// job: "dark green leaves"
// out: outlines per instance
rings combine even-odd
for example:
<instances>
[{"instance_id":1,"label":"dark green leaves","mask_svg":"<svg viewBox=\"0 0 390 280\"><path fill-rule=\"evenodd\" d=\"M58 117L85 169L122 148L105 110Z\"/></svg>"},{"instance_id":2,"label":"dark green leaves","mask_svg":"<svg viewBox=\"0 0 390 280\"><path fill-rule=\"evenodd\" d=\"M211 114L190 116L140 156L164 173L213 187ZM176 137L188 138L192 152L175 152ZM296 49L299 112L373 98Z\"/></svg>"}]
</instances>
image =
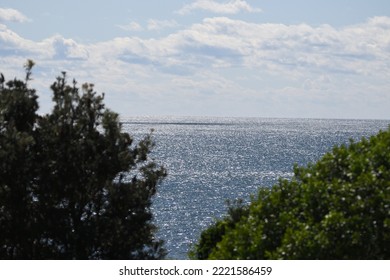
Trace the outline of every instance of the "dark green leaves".
<instances>
[{"instance_id":1,"label":"dark green leaves","mask_svg":"<svg viewBox=\"0 0 390 280\"><path fill-rule=\"evenodd\" d=\"M149 159L148 155L154 144L150 135L135 145L130 135L122 131L118 115L106 109L103 102L104 96L96 94L92 84L85 84L79 89L75 80L70 86L64 73L52 84L54 107L51 113L40 117L37 113L38 105L35 90L29 88L27 83L31 78L32 60L26 63L26 81L14 80L8 82L0 88L0 258L5 259L151 259L162 258L165 253L161 241L154 238L155 227L152 223L151 200L158 184L166 174L165 170ZM130 181L129 174L137 174Z\"/></svg>"}]
</instances>

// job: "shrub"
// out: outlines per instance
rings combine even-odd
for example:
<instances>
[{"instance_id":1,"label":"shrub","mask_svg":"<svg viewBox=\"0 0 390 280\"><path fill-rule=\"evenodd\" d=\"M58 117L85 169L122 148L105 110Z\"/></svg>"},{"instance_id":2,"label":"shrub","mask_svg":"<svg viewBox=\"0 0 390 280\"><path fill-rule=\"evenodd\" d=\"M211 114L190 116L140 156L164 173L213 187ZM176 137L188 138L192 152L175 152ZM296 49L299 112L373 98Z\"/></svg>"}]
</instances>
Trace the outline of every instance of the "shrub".
<instances>
[{"instance_id":1,"label":"shrub","mask_svg":"<svg viewBox=\"0 0 390 280\"><path fill-rule=\"evenodd\" d=\"M293 179L289 180L281 180L270 189L262 188L248 207L248 212L235 222L227 225L230 215L218 221L203 232L199 241L191 254L192 258L205 259L390 259L390 128L368 139L363 139L359 142L352 141L347 145L336 147L316 163L303 167L295 166Z\"/></svg>"}]
</instances>

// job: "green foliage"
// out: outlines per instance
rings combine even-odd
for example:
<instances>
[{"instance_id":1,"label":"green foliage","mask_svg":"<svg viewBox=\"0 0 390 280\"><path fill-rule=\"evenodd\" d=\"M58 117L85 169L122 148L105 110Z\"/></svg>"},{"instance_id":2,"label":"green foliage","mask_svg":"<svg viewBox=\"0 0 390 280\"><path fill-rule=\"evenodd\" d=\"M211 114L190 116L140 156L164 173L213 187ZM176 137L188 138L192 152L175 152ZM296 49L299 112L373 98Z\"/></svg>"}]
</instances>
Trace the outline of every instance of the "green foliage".
<instances>
[{"instance_id":1,"label":"green foliage","mask_svg":"<svg viewBox=\"0 0 390 280\"><path fill-rule=\"evenodd\" d=\"M244 205L242 200L236 200L233 204L229 201L227 202L228 206L228 215L221 220L212 225L201 233L199 244L196 244L190 251L188 256L192 259L207 259L216 244L221 241L226 232L234 228L235 224L248 215L248 206Z\"/></svg>"},{"instance_id":2,"label":"green foliage","mask_svg":"<svg viewBox=\"0 0 390 280\"><path fill-rule=\"evenodd\" d=\"M0 259L160 259L166 254L161 240L154 239L155 227L152 223L151 200L158 184L166 174L165 169L149 159L148 155L154 144L150 134L135 145L129 134L122 132L118 114L104 108L103 96L95 93L91 84L84 84L80 91L75 80L70 86L64 73L52 84L54 107L51 113L41 116L37 114L38 107L36 91L29 88L28 83L34 63L29 60L26 65L26 80L1 81L0 86Z\"/></svg>"},{"instance_id":3,"label":"green foliage","mask_svg":"<svg viewBox=\"0 0 390 280\"><path fill-rule=\"evenodd\" d=\"M335 148L316 163L305 167L295 167L293 180L282 180L270 189L261 189L256 199L252 199L247 213L236 222L227 225L230 215L224 219L217 222L202 233L200 240L191 256L200 259L390 259L390 129L382 131L375 136Z\"/></svg>"}]
</instances>

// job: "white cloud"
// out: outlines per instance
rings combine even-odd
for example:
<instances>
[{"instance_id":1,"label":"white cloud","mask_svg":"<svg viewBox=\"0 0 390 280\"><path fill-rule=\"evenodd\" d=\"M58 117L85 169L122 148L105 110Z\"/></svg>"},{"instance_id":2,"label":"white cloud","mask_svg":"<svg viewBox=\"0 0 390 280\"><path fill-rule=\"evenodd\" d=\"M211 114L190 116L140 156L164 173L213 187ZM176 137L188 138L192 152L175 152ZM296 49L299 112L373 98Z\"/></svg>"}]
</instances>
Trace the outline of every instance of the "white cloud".
<instances>
[{"instance_id":1,"label":"white cloud","mask_svg":"<svg viewBox=\"0 0 390 280\"><path fill-rule=\"evenodd\" d=\"M192 3L186 5L176 12L179 14L184 15L190 13L195 10L203 10L215 13L222 14L236 14L242 11L253 13L256 12L261 12L261 9L250 6L246 1L240 0L231 0L228 2L220 3L216 1L212 0L197 0Z\"/></svg>"},{"instance_id":2,"label":"white cloud","mask_svg":"<svg viewBox=\"0 0 390 280\"><path fill-rule=\"evenodd\" d=\"M0 8L0 21L6 21L21 22L21 23L29 21L29 19L24 15L20 12L14 9L8 8Z\"/></svg>"},{"instance_id":3,"label":"white cloud","mask_svg":"<svg viewBox=\"0 0 390 280\"><path fill-rule=\"evenodd\" d=\"M136 64L153 64L157 67L171 67L175 66L194 69L200 67L206 68L210 67L227 68L231 66L249 68L263 67L271 72L283 71L292 74L291 70L302 75L307 72L320 71L368 75L387 75L390 61L390 38L389 34L390 18L382 17L369 19L366 23L337 29L327 25L315 27L305 24L294 25L249 23L244 21L230 19L225 17L205 18L202 22L184 29L176 31L165 37L156 39L146 39L134 37L124 37L89 45L83 45L71 39L65 39L58 35L39 42L35 42L21 37L4 25L0 25L0 51L6 54L27 53L35 54L47 59L58 58L103 59L117 59ZM176 21L165 21L150 20L147 28L153 30L159 27L176 26Z\"/></svg>"},{"instance_id":4,"label":"white cloud","mask_svg":"<svg viewBox=\"0 0 390 280\"><path fill-rule=\"evenodd\" d=\"M138 23L134 21L131 22L125 25L118 25L116 26L126 31L141 31L143 30L142 26Z\"/></svg>"},{"instance_id":5,"label":"white cloud","mask_svg":"<svg viewBox=\"0 0 390 280\"><path fill-rule=\"evenodd\" d=\"M9 56L29 56L33 58L43 59L47 60L52 59L86 59L88 56L88 52L87 47L71 39L66 39L58 35L51 37L39 42L37 42L23 38L5 26L0 24L0 53Z\"/></svg>"},{"instance_id":6,"label":"white cloud","mask_svg":"<svg viewBox=\"0 0 390 280\"><path fill-rule=\"evenodd\" d=\"M146 30L153 31L165 29L169 28L173 28L179 26L179 24L174 20L165 20L149 19L145 28L140 24L137 22L133 21L127 24L123 25L116 25L121 29L127 31L134 32L138 32Z\"/></svg>"},{"instance_id":7,"label":"white cloud","mask_svg":"<svg viewBox=\"0 0 390 280\"><path fill-rule=\"evenodd\" d=\"M204 55L215 59L240 60L243 67L266 67L273 71L280 71L284 70L288 73L293 69L301 73L308 69L312 71L330 71L342 73L377 75L380 70L387 72L386 65L390 61L389 52L390 44L389 29L383 26L384 18L381 25L372 25L374 18L363 24L337 29L327 25L313 27L306 24L293 25L273 24L258 24L221 17L205 19L202 23L193 25L190 29L184 30L172 35L171 41L175 39L177 48L184 52L195 55L197 60Z\"/></svg>"},{"instance_id":8,"label":"white cloud","mask_svg":"<svg viewBox=\"0 0 390 280\"><path fill-rule=\"evenodd\" d=\"M305 24L290 25L278 24L260 24L230 19L226 17L205 18L202 22L173 32L165 37L147 39L135 37L123 37L93 44L84 44L58 35L38 42L25 39L0 23L0 69L15 69L16 62L30 58L36 60L38 67L48 71L47 86L60 71L65 70L82 82L87 81L94 82L99 90L106 92L112 108L126 114L126 106L133 101L135 105L134 114L142 113L142 107L168 114L171 109L190 114L202 108L202 103L211 113L213 106L220 108L222 114L226 108L254 115L257 107L270 116L273 111L266 108L275 108L274 116L286 109L293 113L304 113L304 106L316 104L310 112L326 112L326 104L340 103L337 108L353 108L343 115L353 116L353 109L358 115L364 105L360 100L365 99L372 107L377 106L368 117L373 116L378 117L386 115L390 105L388 89L390 57L390 17L373 17L360 24L338 28L327 25L313 26ZM147 28L153 30L154 25L175 25L174 21L160 22L149 20ZM253 109L244 110L245 105ZM344 117L340 110L339 117ZM189 105L181 107L184 103Z\"/></svg>"},{"instance_id":9,"label":"white cloud","mask_svg":"<svg viewBox=\"0 0 390 280\"><path fill-rule=\"evenodd\" d=\"M148 20L147 29L150 30L159 30L167 28L173 28L179 26L179 24L174 20L162 20L150 19Z\"/></svg>"},{"instance_id":10,"label":"white cloud","mask_svg":"<svg viewBox=\"0 0 390 280\"><path fill-rule=\"evenodd\" d=\"M173 68L182 70L189 69L216 67L237 67L252 68L263 67L272 73L289 73L296 76L315 71L322 72L345 73L367 75L384 75L388 74L387 66L390 61L390 38L387 33L390 25L390 17L376 17L358 25L337 28L327 25L315 27L305 24L292 25L276 24L260 24L230 19L226 17L205 18L202 22L177 31L165 37L153 39L145 39L134 37L116 38L112 40L91 45L84 45L70 39L65 39L58 35L39 42L35 42L21 37L4 25L0 25L0 51L8 54L29 53L50 59L54 57L91 59L101 57L106 60L113 59L123 59L129 63L144 64L153 64L157 67ZM177 26L177 21L161 21L150 19L146 28L153 30ZM128 30L138 30L142 28L138 23L132 22L127 26Z\"/></svg>"},{"instance_id":11,"label":"white cloud","mask_svg":"<svg viewBox=\"0 0 390 280\"><path fill-rule=\"evenodd\" d=\"M75 41L71 39L66 39L59 35L57 35L43 41L38 44L40 46L45 50L47 56L54 59L87 59L89 56L86 46L79 44Z\"/></svg>"},{"instance_id":12,"label":"white cloud","mask_svg":"<svg viewBox=\"0 0 390 280\"><path fill-rule=\"evenodd\" d=\"M39 48L35 42L24 38L20 36L16 33L9 29L7 26L0 24L0 52L3 52L8 55L17 54L29 53L33 53L40 52Z\"/></svg>"}]
</instances>

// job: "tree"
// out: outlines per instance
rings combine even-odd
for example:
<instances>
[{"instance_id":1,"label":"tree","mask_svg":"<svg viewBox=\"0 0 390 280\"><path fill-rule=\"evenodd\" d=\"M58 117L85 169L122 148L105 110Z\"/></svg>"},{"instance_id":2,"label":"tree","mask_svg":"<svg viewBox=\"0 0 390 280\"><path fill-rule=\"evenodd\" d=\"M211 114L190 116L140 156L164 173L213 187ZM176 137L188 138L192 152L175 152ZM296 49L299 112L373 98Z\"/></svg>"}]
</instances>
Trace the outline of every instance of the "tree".
<instances>
[{"instance_id":1,"label":"tree","mask_svg":"<svg viewBox=\"0 0 390 280\"><path fill-rule=\"evenodd\" d=\"M158 184L166 175L166 170L150 159L149 154L154 145L151 133L136 144L129 134L122 131L118 114L106 109L103 101L105 95L98 95L94 90L92 84L84 84L80 89L74 79L72 86L67 83L66 73L62 73L52 85L54 107L51 113L42 116L37 113L38 107L36 91L29 88L28 82L31 78L32 60L26 64L26 80L22 81L16 79L0 84L0 258L5 259L159 259L165 255L162 241L153 237L156 228L152 222L151 201Z\"/></svg>"},{"instance_id":2,"label":"tree","mask_svg":"<svg viewBox=\"0 0 390 280\"><path fill-rule=\"evenodd\" d=\"M239 206L245 209L233 223L231 214L218 221L203 232L199 241L192 250L191 257L199 259L390 259L390 128L386 131L382 131L368 139L364 139L334 148L315 164L310 164L306 167L295 167L293 180L281 180L270 189L261 188L256 198L253 198L248 206Z\"/></svg>"}]
</instances>

